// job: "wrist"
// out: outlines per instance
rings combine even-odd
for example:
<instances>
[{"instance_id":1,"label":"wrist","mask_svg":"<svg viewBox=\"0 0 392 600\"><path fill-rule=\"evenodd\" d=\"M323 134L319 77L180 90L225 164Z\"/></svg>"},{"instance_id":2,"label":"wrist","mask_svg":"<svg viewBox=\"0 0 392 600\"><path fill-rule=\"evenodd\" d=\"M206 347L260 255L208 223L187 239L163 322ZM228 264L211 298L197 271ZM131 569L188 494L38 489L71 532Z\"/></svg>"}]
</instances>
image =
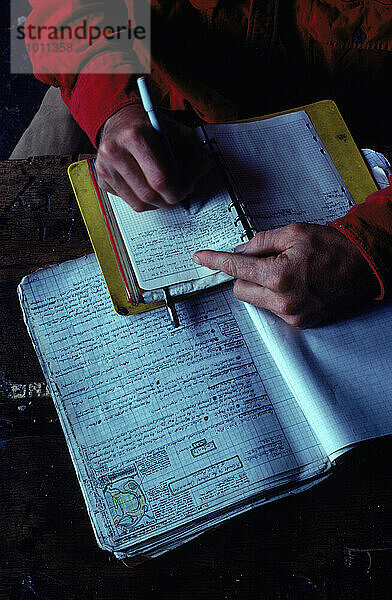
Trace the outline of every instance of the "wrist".
<instances>
[{"instance_id":1,"label":"wrist","mask_svg":"<svg viewBox=\"0 0 392 600\"><path fill-rule=\"evenodd\" d=\"M384 283L374 262L372 257L360 239L350 229L345 227L341 222L332 222L327 225L332 228L343 236L348 243L347 248L350 255L351 268L353 268L358 278L358 291L360 294L376 300L382 300L385 294Z\"/></svg>"},{"instance_id":2,"label":"wrist","mask_svg":"<svg viewBox=\"0 0 392 600\"><path fill-rule=\"evenodd\" d=\"M130 123L135 119L140 117L145 114L144 110L142 106L140 98L133 98L132 101L120 107L113 111L113 113L108 116L99 129L96 138L98 147L101 142L103 138L114 123L121 119L123 114L126 112L126 120Z\"/></svg>"}]
</instances>

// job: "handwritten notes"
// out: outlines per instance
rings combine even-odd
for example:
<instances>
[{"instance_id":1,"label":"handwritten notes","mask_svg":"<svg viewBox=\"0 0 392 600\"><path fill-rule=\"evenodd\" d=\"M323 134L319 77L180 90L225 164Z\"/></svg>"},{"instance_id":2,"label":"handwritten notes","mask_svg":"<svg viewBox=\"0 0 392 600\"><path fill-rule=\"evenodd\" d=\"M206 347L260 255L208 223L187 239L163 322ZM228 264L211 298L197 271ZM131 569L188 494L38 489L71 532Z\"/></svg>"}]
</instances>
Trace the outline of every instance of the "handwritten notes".
<instances>
[{"instance_id":1,"label":"handwritten notes","mask_svg":"<svg viewBox=\"0 0 392 600\"><path fill-rule=\"evenodd\" d=\"M243 123L207 125L205 129L215 147L255 229L260 230L282 226L297 221L319 223L323 224L345 214L353 202L340 176L306 113L300 111L265 120ZM192 254L199 249L231 250L242 241L243 227L236 221L234 212L228 210L231 199L217 168L213 169L199 184L189 200L191 211L180 205L169 211L159 210L136 213L118 196L108 195L124 244L141 287L147 291L188 281L204 279L206 287L217 283L212 279L205 279L214 272L192 262Z\"/></svg>"},{"instance_id":2,"label":"handwritten notes","mask_svg":"<svg viewBox=\"0 0 392 600\"><path fill-rule=\"evenodd\" d=\"M214 272L206 267L198 266L192 261L192 256L197 250L210 248L210 249L230 251L241 242L241 229L234 226L234 215L229 212L230 197L224 186L217 169L213 169L200 183L188 201L193 206L190 212L180 204L170 210L159 209L136 214L120 197L108 194L125 245L140 285L145 291L205 277Z\"/></svg>"},{"instance_id":3,"label":"handwritten notes","mask_svg":"<svg viewBox=\"0 0 392 600\"><path fill-rule=\"evenodd\" d=\"M305 111L299 111L269 119L247 123L217 124L206 126L207 133L215 138L217 147L223 156L240 195L256 229L263 230L283 226L296 221L324 224L345 214L352 204L352 200L336 168Z\"/></svg>"},{"instance_id":4,"label":"handwritten notes","mask_svg":"<svg viewBox=\"0 0 392 600\"><path fill-rule=\"evenodd\" d=\"M113 310L95 258L90 256L36 272L24 279L18 290L26 321L57 408L100 546L116 552L118 556L130 555L153 547L156 536L170 534L171 541L200 532L227 512L233 514L262 499L266 491L285 484L300 484L309 475L321 473L325 465L326 457L299 407L265 348L243 304L235 300L230 288L192 299L178 305L181 327L173 330L163 309L129 317L119 317Z\"/></svg>"}]
</instances>

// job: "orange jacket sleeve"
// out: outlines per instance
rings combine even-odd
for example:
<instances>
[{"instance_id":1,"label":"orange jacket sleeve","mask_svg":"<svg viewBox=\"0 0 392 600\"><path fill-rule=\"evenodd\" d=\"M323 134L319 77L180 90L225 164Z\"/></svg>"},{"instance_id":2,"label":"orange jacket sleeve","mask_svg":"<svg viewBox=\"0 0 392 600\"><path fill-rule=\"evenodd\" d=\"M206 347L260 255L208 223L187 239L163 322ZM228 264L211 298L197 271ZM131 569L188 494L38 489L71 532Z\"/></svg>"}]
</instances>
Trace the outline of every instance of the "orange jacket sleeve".
<instances>
[{"instance_id":1,"label":"orange jacket sleeve","mask_svg":"<svg viewBox=\"0 0 392 600\"><path fill-rule=\"evenodd\" d=\"M383 299L385 295L390 295L392 290L392 176L389 186L370 195L365 202L350 209L346 215L329 224L337 229L356 245L373 270L380 284L380 292L377 299Z\"/></svg>"},{"instance_id":2,"label":"orange jacket sleeve","mask_svg":"<svg viewBox=\"0 0 392 600\"><path fill-rule=\"evenodd\" d=\"M85 35L84 24L88 27L96 27L95 34L110 24L127 27L132 10L131 0L126 2L89 0L29 0L33 8L25 24L25 36L36 77L45 83L60 88L64 100L75 119L96 146L99 129L108 118L123 106L140 101L133 72L140 72L139 56L131 49L131 42L127 47L113 39L109 39L102 34L98 37ZM68 51L56 52L56 44L63 40ZM36 52L31 51L34 45L40 49ZM117 6L119 10L113 10Z\"/></svg>"}]
</instances>

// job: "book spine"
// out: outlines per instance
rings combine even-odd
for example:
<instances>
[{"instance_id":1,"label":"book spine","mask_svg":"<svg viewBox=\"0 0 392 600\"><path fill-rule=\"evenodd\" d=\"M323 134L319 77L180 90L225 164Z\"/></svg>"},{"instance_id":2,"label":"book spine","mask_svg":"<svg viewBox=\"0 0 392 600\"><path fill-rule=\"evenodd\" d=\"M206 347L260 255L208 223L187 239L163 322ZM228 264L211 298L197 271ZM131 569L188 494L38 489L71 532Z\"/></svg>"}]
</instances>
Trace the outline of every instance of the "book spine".
<instances>
[{"instance_id":1,"label":"book spine","mask_svg":"<svg viewBox=\"0 0 392 600\"><path fill-rule=\"evenodd\" d=\"M242 226L243 230L241 234L241 238L244 242L246 238L248 241L255 235L257 231L253 225L251 217L247 213L245 204L242 200L238 192L230 171L222 153L219 148L215 138L209 136L203 123L201 127L204 137L203 142L207 147L219 170L226 188L230 196L231 200L228 206L229 212L235 211L237 216L233 219L234 227Z\"/></svg>"}]
</instances>

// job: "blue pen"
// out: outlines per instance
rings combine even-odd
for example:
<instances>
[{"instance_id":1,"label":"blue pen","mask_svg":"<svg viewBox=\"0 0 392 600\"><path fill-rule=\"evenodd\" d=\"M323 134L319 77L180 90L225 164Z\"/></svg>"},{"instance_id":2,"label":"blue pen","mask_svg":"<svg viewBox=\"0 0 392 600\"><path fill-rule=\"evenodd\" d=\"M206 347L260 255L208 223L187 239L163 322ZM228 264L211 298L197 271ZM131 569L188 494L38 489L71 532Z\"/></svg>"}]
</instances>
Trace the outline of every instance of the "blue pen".
<instances>
[{"instance_id":1,"label":"blue pen","mask_svg":"<svg viewBox=\"0 0 392 600\"><path fill-rule=\"evenodd\" d=\"M176 160L164 127L156 110L149 90L146 76L142 76L137 79L138 86L144 110L147 112L151 124L154 129L161 134L165 147L170 167L174 176L178 178L178 169ZM179 324L178 315L175 308L174 302L167 287L163 288L165 304L167 309L173 326L178 328Z\"/></svg>"}]
</instances>

